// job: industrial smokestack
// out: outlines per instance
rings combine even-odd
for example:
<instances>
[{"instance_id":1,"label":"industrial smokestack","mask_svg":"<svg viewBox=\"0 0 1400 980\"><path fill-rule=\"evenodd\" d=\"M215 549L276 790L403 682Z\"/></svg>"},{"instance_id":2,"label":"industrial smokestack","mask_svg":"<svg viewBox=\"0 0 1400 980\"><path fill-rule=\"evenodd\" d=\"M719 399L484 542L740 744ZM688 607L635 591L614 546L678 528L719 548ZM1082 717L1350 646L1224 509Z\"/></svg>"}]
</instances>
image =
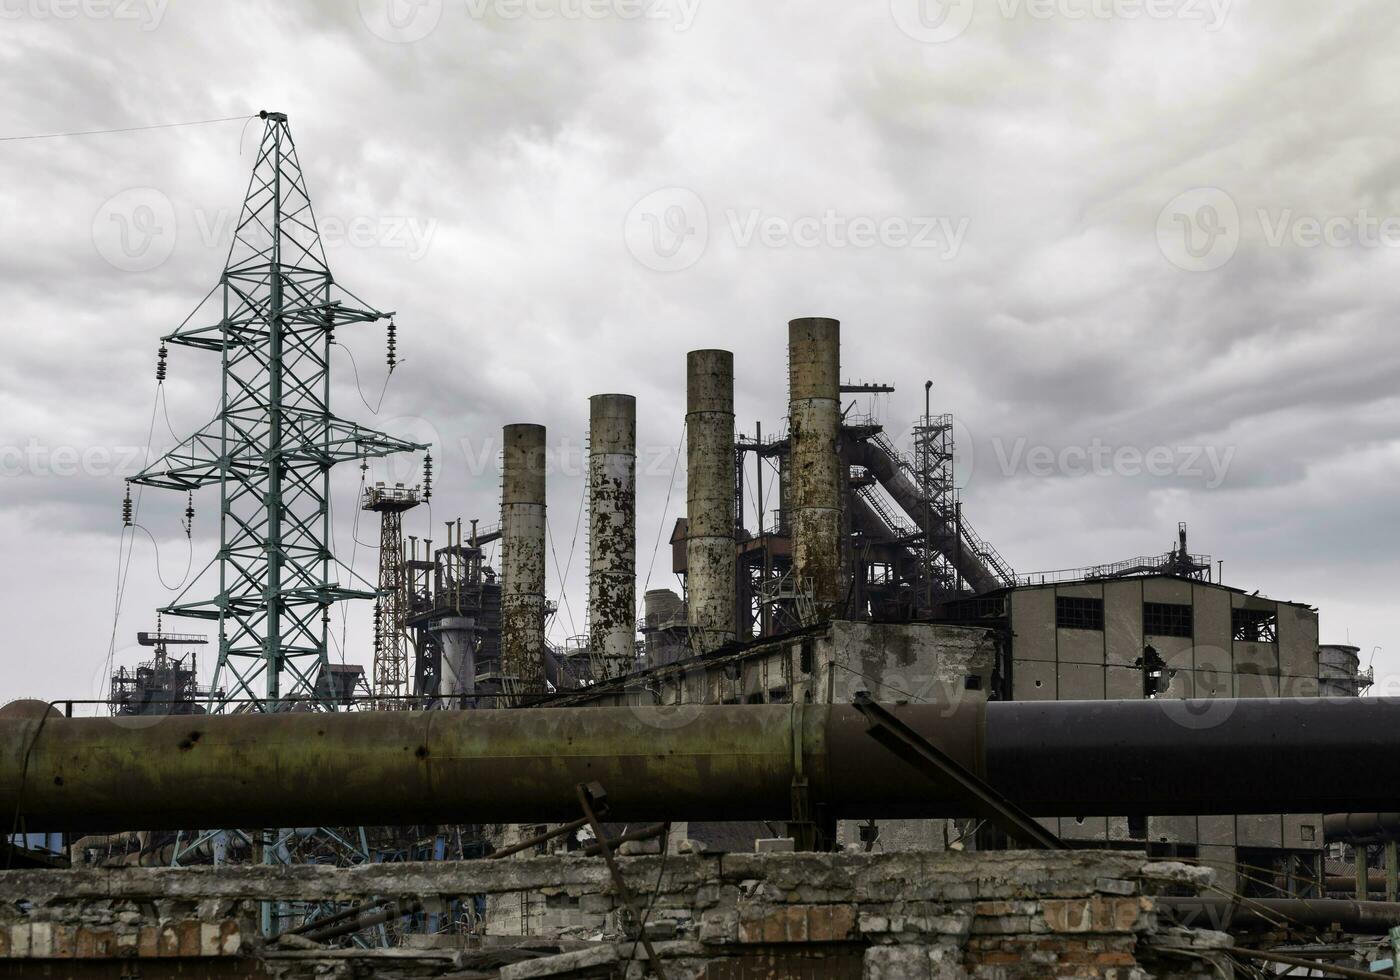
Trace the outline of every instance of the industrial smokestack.
<instances>
[{"instance_id":1,"label":"industrial smokestack","mask_svg":"<svg viewBox=\"0 0 1400 980\"><path fill-rule=\"evenodd\" d=\"M836 319L813 317L789 321L790 406L790 497L794 574L799 588L810 589L819 619L834 615L843 596L841 568L841 502L842 484L839 451L840 419L840 324Z\"/></svg>"},{"instance_id":2,"label":"industrial smokestack","mask_svg":"<svg viewBox=\"0 0 1400 980\"><path fill-rule=\"evenodd\" d=\"M688 624L702 652L714 649L735 638L735 532L733 370L733 353L725 350L697 350L687 354L687 496L688 530L686 543Z\"/></svg>"},{"instance_id":3,"label":"industrial smokestack","mask_svg":"<svg viewBox=\"0 0 1400 980\"><path fill-rule=\"evenodd\" d=\"M603 394L590 397L589 478L589 646L595 677L611 678L631 672L636 653L636 527L635 510L636 404L633 395Z\"/></svg>"},{"instance_id":4,"label":"industrial smokestack","mask_svg":"<svg viewBox=\"0 0 1400 980\"><path fill-rule=\"evenodd\" d=\"M546 500L545 477L545 427L535 424L514 424L503 427L503 470L501 520L503 576L501 602L501 640L500 669L509 694L531 695L544 693Z\"/></svg>"}]
</instances>

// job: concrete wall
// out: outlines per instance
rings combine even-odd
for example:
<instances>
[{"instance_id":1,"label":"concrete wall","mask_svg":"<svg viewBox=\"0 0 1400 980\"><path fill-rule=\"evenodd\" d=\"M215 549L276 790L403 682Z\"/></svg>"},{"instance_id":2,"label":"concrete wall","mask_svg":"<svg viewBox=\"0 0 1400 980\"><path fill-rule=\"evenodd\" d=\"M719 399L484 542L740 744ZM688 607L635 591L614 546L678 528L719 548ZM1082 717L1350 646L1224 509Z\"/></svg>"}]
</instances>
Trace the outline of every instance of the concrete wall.
<instances>
[{"instance_id":1,"label":"concrete wall","mask_svg":"<svg viewBox=\"0 0 1400 980\"><path fill-rule=\"evenodd\" d=\"M718 704L791 702L850 703L857 691L867 691L880 700L930 701L959 696L985 697L991 686L996 654L996 640L988 630L925 623L883 624L838 620L798 635L756 642L733 654L683 660L560 698L560 704Z\"/></svg>"},{"instance_id":2,"label":"concrete wall","mask_svg":"<svg viewBox=\"0 0 1400 980\"><path fill-rule=\"evenodd\" d=\"M0 908L0 976L234 977L270 975L289 980L336 977L429 978L446 977L557 978L641 977L644 952L629 936L632 919L601 858L554 855L498 861L408 863L339 868L325 866L0 872L0 893L11 899ZM731 854L719 859L690 852L659 857L621 857L619 868L649 908L647 932L671 980L770 977L825 977L871 980L978 977L1001 980L1055 977L1186 980L1228 976L1227 935L1200 929L1171 928L1159 917L1156 895L1171 892L1199 893L1210 886L1210 872L1130 855L1036 852L976 854ZM404 895L434 908L473 894L491 897L485 937L442 936L440 945L331 951L311 944L264 946L252 927L253 899L348 901ZM530 896L527 916L503 911L521 893Z\"/></svg>"}]
</instances>

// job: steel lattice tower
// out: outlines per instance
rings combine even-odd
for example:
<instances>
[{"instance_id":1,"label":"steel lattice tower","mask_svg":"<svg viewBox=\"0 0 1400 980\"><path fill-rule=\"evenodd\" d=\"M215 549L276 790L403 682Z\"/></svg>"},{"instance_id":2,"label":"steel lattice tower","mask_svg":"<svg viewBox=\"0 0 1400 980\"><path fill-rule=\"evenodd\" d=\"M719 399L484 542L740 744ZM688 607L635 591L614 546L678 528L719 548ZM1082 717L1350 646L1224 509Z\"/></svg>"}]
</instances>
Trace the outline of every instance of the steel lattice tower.
<instances>
[{"instance_id":1,"label":"steel lattice tower","mask_svg":"<svg viewBox=\"0 0 1400 980\"><path fill-rule=\"evenodd\" d=\"M381 518L378 583L380 596L375 608L374 653L371 687L378 710L397 710L412 707L403 696L409 693L408 635L406 623L409 613L408 585L403 543L402 513L419 505L423 498L421 488L387 487L380 485L365 488L361 510L379 513Z\"/></svg>"},{"instance_id":2,"label":"steel lattice tower","mask_svg":"<svg viewBox=\"0 0 1400 980\"><path fill-rule=\"evenodd\" d=\"M374 591L343 587L333 578L330 548L329 473L335 463L426 448L337 418L330 410L330 349L337 327L389 318L334 284L285 114L264 112L265 129L224 272L211 296L220 295L223 313L212 325L190 325L204 304L162 342L218 353L222 361L222 398L217 416L131 482L186 491L217 484L220 494L219 588L214 598L187 602L184 593L162 611L171 615L219 621L219 655L213 690L226 678L226 700L254 698L263 710L274 710L282 697L312 695L326 658L329 607L339 600L376 597Z\"/></svg>"}]
</instances>

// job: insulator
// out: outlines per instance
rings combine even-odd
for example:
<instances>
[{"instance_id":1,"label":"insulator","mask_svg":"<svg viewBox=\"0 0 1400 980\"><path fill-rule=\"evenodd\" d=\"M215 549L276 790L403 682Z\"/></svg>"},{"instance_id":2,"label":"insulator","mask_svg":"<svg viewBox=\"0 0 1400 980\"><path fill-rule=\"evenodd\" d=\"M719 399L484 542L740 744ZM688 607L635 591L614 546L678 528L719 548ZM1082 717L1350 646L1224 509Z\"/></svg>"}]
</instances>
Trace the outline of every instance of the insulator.
<instances>
[{"instance_id":1,"label":"insulator","mask_svg":"<svg viewBox=\"0 0 1400 980\"><path fill-rule=\"evenodd\" d=\"M335 322L333 317L328 317L326 321L326 341L328 345L335 343Z\"/></svg>"},{"instance_id":2,"label":"insulator","mask_svg":"<svg viewBox=\"0 0 1400 980\"><path fill-rule=\"evenodd\" d=\"M425 455L423 470L423 482L424 490L423 495L425 500L430 500L432 496L432 486L433 466L431 454L429 453Z\"/></svg>"},{"instance_id":3,"label":"insulator","mask_svg":"<svg viewBox=\"0 0 1400 980\"><path fill-rule=\"evenodd\" d=\"M395 368L397 363L396 352L396 324L392 319L387 329L387 362L391 372Z\"/></svg>"},{"instance_id":4,"label":"insulator","mask_svg":"<svg viewBox=\"0 0 1400 980\"><path fill-rule=\"evenodd\" d=\"M163 343L158 350L158 360L156 370L156 379L159 383L166 380L167 372L167 361L168 349Z\"/></svg>"},{"instance_id":5,"label":"insulator","mask_svg":"<svg viewBox=\"0 0 1400 980\"><path fill-rule=\"evenodd\" d=\"M184 513L184 528L186 532L187 538L191 537L192 531L192 524L195 513L193 506L192 491L187 491L187 506Z\"/></svg>"},{"instance_id":6,"label":"insulator","mask_svg":"<svg viewBox=\"0 0 1400 980\"><path fill-rule=\"evenodd\" d=\"M131 527L133 523L133 504L130 491L130 484L128 483L126 487L126 492L122 507L123 527Z\"/></svg>"}]
</instances>

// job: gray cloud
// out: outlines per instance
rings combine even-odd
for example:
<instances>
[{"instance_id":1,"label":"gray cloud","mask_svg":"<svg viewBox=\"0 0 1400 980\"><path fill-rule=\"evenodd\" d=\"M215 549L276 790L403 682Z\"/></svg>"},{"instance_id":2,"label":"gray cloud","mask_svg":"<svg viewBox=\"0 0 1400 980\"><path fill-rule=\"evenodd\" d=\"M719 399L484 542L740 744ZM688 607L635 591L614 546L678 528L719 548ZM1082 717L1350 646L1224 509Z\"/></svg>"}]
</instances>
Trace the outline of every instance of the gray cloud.
<instances>
[{"instance_id":1,"label":"gray cloud","mask_svg":"<svg viewBox=\"0 0 1400 980\"><path fill-rule=\"evenodd\" d=\"M1386 645L1398 622L1376 583L1396 577L1384 530L1400 518L1390 487L1400 466L1393 248L1271 246L1257 216L1400 215L1391 93L1400 12L1387 2L1234 2L1217 32L1192 22L1005 18L986 0L962 37L922 44L898 30L888 4L700 2L693 22L471 17L467 0L446 0L437 27L415 43L388 42L368 28L357 3L248 3L169 6L156 24L29 17L5 22L0 51L10 85L1 135L209 118L270 108L288 111L322 225L369 219L379 231L370 243L329 249L336 277L376 307L397 310L403 362L372 417L339 351L334 402L341 415L432 436L440 477L432 514L413 514L414 533L437 538L447 517L496 519L495 445L504 422L543 421L557 444L581 445L590 393L622 390L639 395L640 440L663 460L639 488L639 561L644 575L661 532L651 585L670 580L665 536L684 503L684 476L663 465L680 438L685 350L711 346L735 349L739 427L776 429L785 409L785 320L815 313L843 318L846 375L895 382L900 391L872 404L900 435L922 408L922 380L968 430L967 513L1018 569L1073 566L1166 549L1178 519L1191 521L1193 546L1225 559L1228 582L1323 605L1324 638ZM228 125L0 145L0 286L9 320L0 348L0 448L142 446L152 417L155 348L217 280L227 242L210 231L240 203L258 131ZM0 521L8 551L31 559L0 574L21 648L51 648L52 619L63 617L63 643L46 658L12 657L3 695L63 695L106 660L119 526L120 475L6 475ZM1235 452L1224 480L1212 490L1196 479L1001 472L991 445L1023 439L1033 446L1211 446ZM951 260L918 248L745 245L733 232L751 214L791 223L830 212L849 218L967 218L965 241ZM1165 259L1154 232L1164 205L1196 186L1224 190L1242 215L1239 251L1215 272L1184 272ZM689 268L658 274L632 257L624 230L630 209L652 191L676 186L697 194L709 218L707 247ZM105 202L134 188L153 188L171 203L175 240L168 260L145 272L116 268L93 242ZM574 537L582 480L564 473L550 479L551 533L569 602L554 635L583 630L582 536ZM181 434L206 420L217 387L214 358L177 349L167 387L171 425ZM163 598L150 541L138 538L117 637L123 647ZM142 506L166 571L184 564L183 501L148 495ZM360 473L351 465L334 480L337 548L368 576L374 553L351 540ZM345 330L370 405L386 381L381 334ZM344 634L350 660L367 659L369 609L348 609ZM200 495L195 566L209 550L215 499ZM420 251L389 240L385 221L431 229ZM170 441L162 411L154 442Z\"/></svg>"}]
</instances>

